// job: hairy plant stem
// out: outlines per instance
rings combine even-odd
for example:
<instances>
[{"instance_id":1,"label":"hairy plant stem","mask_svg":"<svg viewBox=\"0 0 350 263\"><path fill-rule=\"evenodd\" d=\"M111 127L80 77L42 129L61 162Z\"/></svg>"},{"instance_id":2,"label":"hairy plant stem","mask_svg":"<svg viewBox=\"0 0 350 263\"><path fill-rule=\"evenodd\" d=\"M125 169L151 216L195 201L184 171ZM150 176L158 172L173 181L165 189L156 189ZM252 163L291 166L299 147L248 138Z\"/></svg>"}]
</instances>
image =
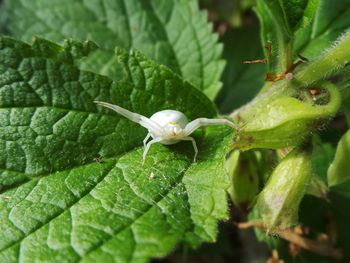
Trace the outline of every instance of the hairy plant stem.
<instances>
[{"instance_id":1,"label":"hairy plant stem","mask_svg":"<svg viewBox=\"0 0 350 263\"><path fill-rule=\"evenodd\" d=\"M245 112L248 111L256 105L263 104L280 95L288 93L287 90L294 91L300 88L309 86L325 78L335 71L340 69L344 66L346 62L350 61L350 31L349 31L339 39L334 46L329 49L317 59L304 67L296 70L292 80L285 79L275 83L267 88L266 85L264 91L258 94L252 101L231 113L229 117L235 118Z\"/></svg>"},{"instance_id":2,"label":"hairy plant stem","mask_svg":"<svg viewBox=\"0 0 350 263\"><path fill-rule=\"evenodd\" d=\"M346 62L350 61L350 31L349 31L339 39L334 46L329 49L319 58L306 67L302 70L298 72L294 75L294 80L298 82L301 86L307 86L313 83L318 80L322 79L328 76L333 72L342 68Z\"/></svg>"}]
</instances>

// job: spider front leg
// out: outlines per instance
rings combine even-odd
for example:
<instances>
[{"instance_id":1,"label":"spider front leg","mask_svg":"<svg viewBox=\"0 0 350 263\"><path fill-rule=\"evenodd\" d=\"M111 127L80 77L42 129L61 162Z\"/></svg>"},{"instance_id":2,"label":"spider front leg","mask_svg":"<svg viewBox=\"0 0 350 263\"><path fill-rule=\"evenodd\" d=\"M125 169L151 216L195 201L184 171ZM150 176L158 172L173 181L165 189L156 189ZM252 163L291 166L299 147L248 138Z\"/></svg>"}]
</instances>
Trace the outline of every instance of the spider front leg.
<instances>
[{"instance_id":1,"label":"spider front leg","mask_svg":"<svg viewBox=\"0 0 350 263\"><path fill-rule=\"evenodd\" d=\"M142 165L144 165L148 151L149 151L151 145L155 143L159 142L163 140L162 138L158 137L159 138L155 138L148 142L145 147L143 154L143 158Z\"/></svg>"},{"instance_id":2,"label":"spider front leg","mask_svg":"<svg viewBox=\"0 0 350 263\"><path fill-rule=\"evenodd\" d=\"M203 118L200 118L196 119L187 124L184 130L184 131L187 137L189 135L197 129L201 127L216 125L224 125L228 126L232 128L236 128L235 124L232 122L228 120L224 119L213 119Z\"/></svg>"},{"instance_id":3,"label":"spider front leg","mask_svg":"<svg viewBox=\"0 0 350 263\"><path fill-rule=\"evenodd\" d=\"M196 158L198 153L198 150L195 139L189 136L185 137L180 140L188 141L191 141L194 149L195 153L194 157L193 162L196 162Z\"/></svg>"},{"instance_id":4,"label":"spider front leg","mask_svg":"<svg viewBox=\"0 0 350 263\"><path fill-rule=\"evenodd\" d=\"M161 128L157 123L146 117L137 113L132 112L117 105L99 101L94 101L94 103L98 104L105 107L109 108L115 111L121 115L134 122L139 124L147 129L157 135L161 132Z\"/></svg>"}]
</instances>

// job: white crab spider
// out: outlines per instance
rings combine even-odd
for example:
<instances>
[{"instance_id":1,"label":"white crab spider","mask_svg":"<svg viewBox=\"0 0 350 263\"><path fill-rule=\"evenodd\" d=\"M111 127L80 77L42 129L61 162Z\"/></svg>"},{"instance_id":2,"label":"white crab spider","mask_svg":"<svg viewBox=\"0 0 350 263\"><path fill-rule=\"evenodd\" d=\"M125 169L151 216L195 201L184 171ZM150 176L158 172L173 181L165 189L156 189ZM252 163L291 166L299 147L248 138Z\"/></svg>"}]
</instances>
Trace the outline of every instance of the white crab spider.
<instances>
[{"instance_id":1,"label":"white crab spider","mask_svg":"<svg viewBox=\"0 0 350 263\"><path fill-rule=\"evenodd\" d=\"M146 157L151 145L158 142L165 145L174 144L182 140L187 141L191 141L195 152L194 161L195 163L198 152L198 149L194 138L188 136L197 129L204 126L217 125L226 125L235 128L234 123L225 119L218 119L198 118L190 122L189 122L187 118L182 112L174 110L165 110L157 112L149 118L136 113L131 112L119 106L107 103L106 102L94 101L95 103L113 110L132 121L137 123L144 127L149 131L143 142L144 145L143 160L142 164L144 164ZM147 142L151 136L153 139L147 143Z\"/></svg>"}]
</instances>

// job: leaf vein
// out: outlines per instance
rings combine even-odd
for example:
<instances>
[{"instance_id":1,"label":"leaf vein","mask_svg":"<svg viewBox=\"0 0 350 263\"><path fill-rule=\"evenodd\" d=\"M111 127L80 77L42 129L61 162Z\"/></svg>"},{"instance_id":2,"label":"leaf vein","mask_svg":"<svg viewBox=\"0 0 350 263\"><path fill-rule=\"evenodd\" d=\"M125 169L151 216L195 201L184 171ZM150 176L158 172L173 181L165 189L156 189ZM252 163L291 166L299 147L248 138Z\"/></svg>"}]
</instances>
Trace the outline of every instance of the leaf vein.
<instances>
[{"instance_id":1,"label":"leaf vein","mask_svg":"<svg viewBox=\"0 0 350 263\"><path fill-rule=\"evenodd\" d=\"M74 202L73 202L60 212L55 215L51 216L53 217L48 218L47 222L42 223L42 225L37 228L32 230L27 233L27 236L25 236L18 240L9 244L5 247L0 250L0 253L13 246L17 244L20 244L25 238L39 230L48 224L54 219L61 215L62 214L66 211L69 211L71 207L72 207L78 202L85 196L87 195L109 174L111 170L113 170L115 167L113 164L112 167L98 180L94 186L87 190L86 191L86 192L81 195L80 199L78 199ZM32 191L34 189L33 187ZM38 181L39 182L40 178Z\"/></svg>"},{"instance_id":2,"label":"leaf vein","mask_svg":"<svg viewBox=\"0 0 350 263\"><path fill-rule=\"evenodd\" d=\"M125 230L132 227L133 224L143 216L147 214L154 206L152 205L157 205L158 209L159 208L158 203L159 203L168 196L169 193L179 185L182 184L182 180L186 172L191 166L192 168L192 164L190 164L187 168L183 170L181 176L180 174L179 179L174 185L170 186L165 192L163 196L162 194L159 199L154 201L154 204L149 206L143 213L135 217L133 222L130 223L125 226L119 230L112 236L100 242L93 248L86 252L86 253L81 259L79 262L85 258L90 254L101 247L113 238Z\"/></svg>"}]
</instances>

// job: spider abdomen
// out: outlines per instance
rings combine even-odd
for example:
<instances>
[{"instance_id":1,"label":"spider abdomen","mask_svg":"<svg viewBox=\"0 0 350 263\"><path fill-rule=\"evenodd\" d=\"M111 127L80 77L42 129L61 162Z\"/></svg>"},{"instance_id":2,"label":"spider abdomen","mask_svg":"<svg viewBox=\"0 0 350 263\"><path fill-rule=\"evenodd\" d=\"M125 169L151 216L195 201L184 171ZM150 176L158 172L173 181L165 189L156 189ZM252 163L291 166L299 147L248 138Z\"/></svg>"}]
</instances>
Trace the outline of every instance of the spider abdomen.
<instances>
[{"instance_id":1,"label":"spider abdomen","mask_svg":"<svg viewBox=\"0 0 350 263\"><path fill-rule=\"evenodd\" d=\"M177 124L182 128L186 128L184 127L188 124L188 120L187 118L182 112L174 110L164 110L157 112L149 118L158 124L162 127L163 127L168 124Z\"/></svg>"},{"instance_id":2,"label":"spider abdomen","mask_svg":"<svg viewBox=\"0 0 350 263\"><path fill-rule=\"evenodd\" d=\"M187 117L181 112L174 110L164 110L156 113L151 116L150 119L160 125L162 129L162 133L161 137L165 139L159 142L166 145L174 144L180 141L183 136L183 130L188 123ZM150 131L152 138L158 137Z\"/></svg>"}]
</instances>

